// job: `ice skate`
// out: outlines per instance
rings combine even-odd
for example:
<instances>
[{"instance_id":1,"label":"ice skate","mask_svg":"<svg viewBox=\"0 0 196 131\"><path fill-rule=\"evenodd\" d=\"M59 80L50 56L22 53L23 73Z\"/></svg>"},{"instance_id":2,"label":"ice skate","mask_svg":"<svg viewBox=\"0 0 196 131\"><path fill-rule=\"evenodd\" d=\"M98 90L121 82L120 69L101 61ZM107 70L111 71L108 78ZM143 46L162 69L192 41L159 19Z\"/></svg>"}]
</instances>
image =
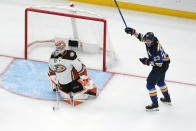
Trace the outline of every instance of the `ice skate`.
<instances>
[{"instance_id":1,"label":"ice skate","mask_svg":"<svg viewBox=\"0 0 196 131\"><path fill-rule=\"evenodd\" d=\"M158 102L159 101L155 102L154 102L150 105L146 106L146 111L159 111L159 110L158 106L159 108Z\"/></svg>"},{"instance_id":2,"label":"ice skate","mask_svg":"<svg viewBox=\"0 0 196 131\"><path fill-rule=\"evenodd\" d=\"M160 97L160 101L166 104L171 105L171 101L169 93L168 95L161 98Z\"/></svg>"}]
</instances>

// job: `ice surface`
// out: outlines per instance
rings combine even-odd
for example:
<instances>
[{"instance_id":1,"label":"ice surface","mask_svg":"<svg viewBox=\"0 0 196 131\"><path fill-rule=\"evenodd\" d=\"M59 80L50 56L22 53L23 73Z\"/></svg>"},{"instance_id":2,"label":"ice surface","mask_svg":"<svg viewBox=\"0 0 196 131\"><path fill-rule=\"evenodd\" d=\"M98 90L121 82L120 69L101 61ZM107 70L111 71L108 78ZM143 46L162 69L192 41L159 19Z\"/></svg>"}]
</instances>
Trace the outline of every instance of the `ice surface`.
<instances>
[{"instance_id":1,"label":"ice surface","mask_svg":"<svg viewBox=\"0 0 196 131\"><path fill-rule=\"evenodd\" d=\"M107 85L100 95L98 99L91 100L75 108L65 103L60 103L60 111L52 112L52 106L56 103L49 101L41 101L27 98L10 93L2 88L0 88L0 129L3 131L9 131L13 130L20 131L36 131L47 130L51 131L58 130L66 130L77 131L81 130L90 131L105 131L134 130L139 131L148 130L171 131L175 130L182 131L186 130L191 131L195 131L196 127L196 103L196 87L180 84L168 82L169 91L171 95L173 106L169 106L160 103L160 112L145 112L144 108L150 101L147 91L145 87L146 82L145 78L133 77L116 74ZM167 73L166 79L176 81L196 84L195 76L196 72L196 62L195 58L196 54L195 50L196 46L194 39L196 35L196 21L165 16L156 15L124 10L122 10L124 16L129 26L133 27L139 32L145 33L152 30L159 39L165 50L170 56L171 60L170 68ZM99 13L103 15L107 18L108 22L110 36L114 49L117 53L120 59L119 63L109 71L118 72L143 76L147 76L151 68L143 65L139 62L138 58L146 56L145 46L136 39L125 33L123 24L117 10L115 8L75 3L78 7ZM34 2L13 2L7 2L4 0L0 5L0 14L1 18L0 31L1 40L0 45L0 54L20 57L24 57L24 9L32 5L39 4ZM0 67L2 72L6 65L10 63L10 58L0 58ZM68 2L60 2L57 4L68 4ZM158 91L158 97L161 98L161 93Z\"/></svg>"},{"instance_id":2,"label":"ice surface","mask_svg":"<svg viewBox=\"0 0 196 131\"><path fill-rule=\"evenodd\" d=\"M12 62L12 64L6 70L4 69L1 79L0 86L17 94L30 97L32 98L48 100L56 100L56 93L51 90L50 85L51 87L50 82L47 76L48 68L48 63L42 62L33 61L29 60L17 59ZM97 87L97 93L99 94L104 87L108 80L112 77L112 73L105 72L94 70L87 69L88 75L93 81L94 83Z\"/></svg>"}]
</instances>

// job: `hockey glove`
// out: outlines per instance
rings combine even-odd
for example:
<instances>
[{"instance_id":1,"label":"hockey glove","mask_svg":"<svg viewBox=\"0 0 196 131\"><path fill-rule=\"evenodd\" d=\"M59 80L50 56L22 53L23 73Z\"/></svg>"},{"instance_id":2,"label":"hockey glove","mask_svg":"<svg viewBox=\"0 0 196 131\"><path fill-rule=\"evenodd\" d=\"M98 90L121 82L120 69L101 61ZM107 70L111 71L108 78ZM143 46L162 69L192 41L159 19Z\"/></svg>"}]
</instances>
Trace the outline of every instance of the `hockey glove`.
<instances>
[{"instance_id":1,"label":"hockey glove","mask_svg":"<svg viewBox=\"0 0 196 131\"><path fill-rule=\"evenodd\" d=\"M141 58L139 59L144 65L148 65L149 67L150 63L150 62L148 58Z\"/></svg>"},{"instance_id":2,"label":"hockey glove","mask_svg":"<svg viewBox=\"0 0 196 131\"><path fill-rule=\"evenodd\" d=\"M128 27L126 27L125 30L126 33L129 34L134 35L136 32L136 30L132 28Z\"/></svg>"}]
</instances>

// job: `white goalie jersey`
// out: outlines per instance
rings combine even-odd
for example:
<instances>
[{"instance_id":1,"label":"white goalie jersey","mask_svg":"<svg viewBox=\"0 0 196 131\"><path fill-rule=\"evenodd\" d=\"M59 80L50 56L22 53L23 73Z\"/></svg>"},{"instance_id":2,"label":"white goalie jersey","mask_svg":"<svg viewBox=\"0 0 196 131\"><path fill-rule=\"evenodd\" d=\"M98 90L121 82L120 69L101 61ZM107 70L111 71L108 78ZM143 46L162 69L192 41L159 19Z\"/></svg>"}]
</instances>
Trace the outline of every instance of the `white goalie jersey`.
<instances>
[{"instance_id":1,"label":"white goalie jersey","mask_svg":"<svg viewBox=\"0 0 196 131\"><path fill-rule=\"evenodd\" d=\"M65 50L62 54L56 55L55 55L54 51L52 54L49 61L49 68L50 74L53 74L53 72L56 76L57 81L58 79L58 83L63 84L67 84L78 78L82 75L86 75L86 68L84 64L78 59L76 53L74 51L70 50Z\"/></svg>"},{"instance_id":2,"label":"white goalie jersey","mask_svg":"<svg viewBox=\"0 0 196 131\"><path fill-rule=\"evenodd\" d=\"M89 95L93 96L95 97L97 93L97 88L95 84L93 82L90 77L87 76L87 72L86 67L77 57L76 52L72 50L65 50L65 48L66 44L62 41L57 41L55 44L56 48L54 52L51 55L49 62L49 71L48 75L51 85L51 89L56 92L59 91L61 96L65 102L66 102L75 106L82 103L86 100L88 99Z\"/></svg>"}]
</instances>

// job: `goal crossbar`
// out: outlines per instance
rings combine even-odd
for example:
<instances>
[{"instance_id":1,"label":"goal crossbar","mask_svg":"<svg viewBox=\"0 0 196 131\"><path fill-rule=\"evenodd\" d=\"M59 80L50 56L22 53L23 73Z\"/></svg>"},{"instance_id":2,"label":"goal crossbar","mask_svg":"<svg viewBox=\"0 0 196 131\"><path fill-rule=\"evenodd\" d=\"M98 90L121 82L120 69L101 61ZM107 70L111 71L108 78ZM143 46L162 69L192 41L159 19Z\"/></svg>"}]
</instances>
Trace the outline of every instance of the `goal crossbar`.
<instances>
[{"instance_id":1,"label":"goal crossbar","mask_svg":"<svg viewBox=\"0 0 196 131\"><path fill-rule=\"evenodd\" d=\"M26 8L25 11L25 50L24 55L25 59L28 59L28 54L27 56L28 52L28 12L36 12L40 13L49 14L55 15L68 17L82 19L96 21L103 22L103 70L105 73L106 69L106 42L107 36L106 38L107 31L107 27L106 29L107 23L107 21L105 19L99 18L94 17L82 16L71 14L64 13L52 11L45 10L39 9L30 8Z\"/></svg>"}]
</instances>

